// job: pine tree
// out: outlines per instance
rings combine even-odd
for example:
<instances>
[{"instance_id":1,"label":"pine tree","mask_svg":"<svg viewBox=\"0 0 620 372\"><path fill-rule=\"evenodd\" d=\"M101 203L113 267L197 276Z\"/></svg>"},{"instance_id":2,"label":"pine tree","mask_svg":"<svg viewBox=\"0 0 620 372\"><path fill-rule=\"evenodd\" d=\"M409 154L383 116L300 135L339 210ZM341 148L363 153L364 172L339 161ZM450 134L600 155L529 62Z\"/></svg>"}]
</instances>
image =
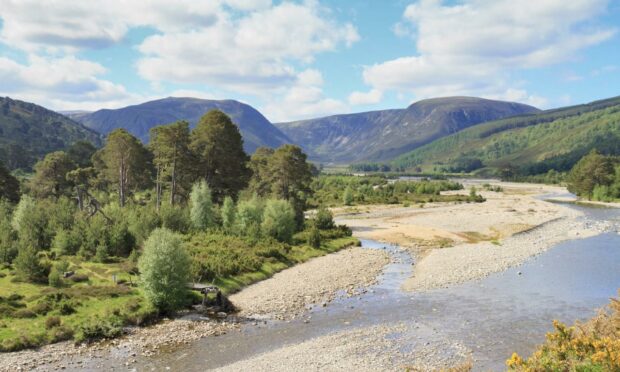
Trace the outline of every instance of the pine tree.
<instances>
[{"instance_id":1,"label":"pine tree","mask_svg":"<svg viewBox=\"0 0 620 372\"><path fill-rule=\"evenodd\" d=\"M133 136L124 129L116 129L109 134L107 138L106 145L94 155L93 159L96 167L100 175L104 181L116 186L119 197L119 206L124 207L129 192L148 186L151 180L152 170L150 155L138 139Z\"/></svg>"},{"instance_id":2,"label":"pine tree","mask_svg":"<svg viewBox=\"0 0 620 372\"><path fill-rule=\"evenodd\" d=\"M579 196L583 196L589 199L592 198L595 186L608 186L612 184L614 179L615 171L613 163L611 159L602 155L594 150L577 162L570 172L568 178L568 190Z\"/></svg>"},{"instance_id":3,"label":"pine tree","mask_svg":"<svg viewBox=\"0 0 620 372\"><path fill-rule=\"evenodd\" d=\"M18 254L14 262L15 267L18 274L20 276L24 279L31 282L45 282L47 278L47 270L41 263L38 257L37 250L33 245L25 245L20 248Z\"/></svg>"},{"instance_id":4,"label":"pine tree","mask_svg":"<svg viewBox=\"0 0 620 372\"><path fill-rule=\"evenodd\" d=\"M161 200L163 179L169 180L170 186L170 196L169 203L174 204L178 195L187 192L193 178L191 170L192 156L189 146L190 142L190 136L189 123L185 121L179 121L171 124L155 127L151 129L151 136L149 147L154 155L154 163L157 173L157 206L159 207Z\"/></svg>"},{"instance_id":5,"label":"pine tree","mask_svg":"<svg viewBox=\"0 0 620 372\"><path fill-rule=\"evenodd\" d=\"M205 179L211 188L214 202L221 203L226 195L236 200L239 192L247 186L250 175L250 171L247 165L248 157L243 148L243 141L239 129L226 114L218 110L212 110L202 117L196 127L191 134L191 148L198 161L198 174Z\"/></svg>"},{"instance_id":6,"label":"pine tree","mask_svg":"<svg viewBox=\"0 0 620 372\"><path fill-rule=\"evenodd\" d=\"M10 172L0 160L0 199L5 199L11 202L18 202L20 198L20 194L19 191L20 187L19 182Z\"/></svg>"},{"instance_id":7,"label":"pine tree","mask_svg":"<svg viewBox=\"0 0 620 372\"><path fill-rule=\"evenodd\" d=\"M51 196L57 198L70 192L71 185L66 176L69 172L76 168L75 164L65 152L61 151L57 151L48 154L40 161L36 163L34 167L35 173L34 177L31 179L30 184L34 194L40 197L47 197Z\"/></svg>"}]
</instances>

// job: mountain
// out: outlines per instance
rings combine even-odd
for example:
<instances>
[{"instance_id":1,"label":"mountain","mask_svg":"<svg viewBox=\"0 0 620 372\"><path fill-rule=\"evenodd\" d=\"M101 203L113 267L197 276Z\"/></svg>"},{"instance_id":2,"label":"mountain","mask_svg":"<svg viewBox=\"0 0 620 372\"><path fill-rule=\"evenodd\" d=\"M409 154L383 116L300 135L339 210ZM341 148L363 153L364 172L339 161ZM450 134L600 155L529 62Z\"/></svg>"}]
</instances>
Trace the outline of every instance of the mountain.
<instances>
[{"instance_id":1,"label":"mountain","mask_svg":"<svg viewBox=\"0 0 620 372\"><path fill-rule=\"evenodd\" d=\"M90 113L81 113L74 117L83 124L101 133L106 134L116 128L123 127L146 143L149 138L149 130L155 126L181 120L187 120L193 127L204 114L213 109L219 109L231 117L232 121L238 125L244 140L244 148L251 153L259 146L277 147L283 144L292 142L281 131L274 126L259 112L250 106L233 100L208 100L192 98L178 98L171 97L117 109L105 109Z\"/></svg>"},{"instance_id":2,"label":"mountain","mask_svg":"<svg viewBox=\"0 0 620 372\"><path fill-rule=\"evenodd\" d=\"M90 141L97 146L101 145L102 140L99 134L67 117L32 103L0 97L0 159L11 169L31 167L35 162L49 152L65 149L77 141L82 140Z\"/></svg>"},{"instance_id":3,"label":"mountain","mask_svg":"<svg viewBox=\"0 0 620 372\"><path fill-rule=\"evenodd\" d=\"M449 97L423 100L415 103L404 109L397 109L331 116L322 118L274 124L296 143L300 145L308 152L311 159L324 162L341 163L349 163L363 161L383 161L388 160L442 137L480 123L506 117L539 112L536 108L522 104L469 97Z\"/></svg>"},{"instance_id":4,"label":"mountain","mask_svg":"<svg viewBox=\"0 0 620 372\"><path fill-rule=\"evenodd\" d=\"M562 171L570 169L575 162L592 149L596 149L606 154L620 155L620 96L586 104L544 111L537 114L515 117L481 124L435 141L397 158L391 163L395 168L402 169L421 168L425 170L440 168L459 172L459 166L476 163L480 167L496 171L500 169L517 169L523 174L533 174L544 173L551 169Z\"/></svg>"}]
</instances>

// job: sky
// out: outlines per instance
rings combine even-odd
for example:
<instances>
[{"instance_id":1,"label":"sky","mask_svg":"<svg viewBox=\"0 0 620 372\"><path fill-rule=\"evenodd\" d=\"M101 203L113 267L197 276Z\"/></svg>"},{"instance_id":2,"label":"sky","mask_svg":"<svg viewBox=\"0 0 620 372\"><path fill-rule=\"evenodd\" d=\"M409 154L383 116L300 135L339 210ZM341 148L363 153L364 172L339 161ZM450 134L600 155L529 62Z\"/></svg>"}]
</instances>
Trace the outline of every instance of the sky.
<instances>
[{"instance_id":1,"label":"sky","mask_svg":"<svg viewBox=\"0 0 620 372\"><path fill-rule=\"evenodd\" d=\"M92 110L123 107L169 96L240 100L255 107L273 122L294 120L343 113L405 107L424 98L464 95L521 102L545 109L581 103L620 95L620 0L288 0L109 0L103 1L49 0L0 0L0 95L32 102L54 110Z\"/></svg>"}]
</instances>

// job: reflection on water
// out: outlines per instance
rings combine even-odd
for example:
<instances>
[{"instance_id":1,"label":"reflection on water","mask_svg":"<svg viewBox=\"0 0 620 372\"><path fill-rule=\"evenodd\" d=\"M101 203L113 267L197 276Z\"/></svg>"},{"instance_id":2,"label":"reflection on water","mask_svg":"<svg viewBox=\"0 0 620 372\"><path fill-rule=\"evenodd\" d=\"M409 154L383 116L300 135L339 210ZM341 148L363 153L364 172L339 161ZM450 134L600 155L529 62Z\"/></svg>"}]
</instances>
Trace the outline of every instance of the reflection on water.
<instances>
[{"instance_id":1,"label":"reflection on water","mask_svg":"<svg viewBox=\"0 0 620 372\"><path fill-rule=\"evenodd\" d=\"M519 267L476 281L448 288L421 293L405 293L400 290L400 284L411 274L412 262L410 256L396 247L365 240L362 245L369 249L387 249L393 256L395 262L387 266L377 285L369 292L359 297L339 299L326 308L318 307L310 311L310 323L304 323L304 318L289 322L272 322L258 326L246 325L241 331L202 340L175 352L138 361L138 369L163 369L167 366L175 370L200 370L220 366L289 344L337 331L382 323L415 322L424 323L437 332L461 343L474 351L475 370L504 370L504 361L515 351L527 356L543 340L545 333L551 329L551 320L556 319L570 323L578 319L586 319L595 314L596 309L606 304L620 286L620 236L614 232L582 240L565 242ZM619 211L576 207L585 211L590 219L618 220Z\"/></svg>"}]
</instances>

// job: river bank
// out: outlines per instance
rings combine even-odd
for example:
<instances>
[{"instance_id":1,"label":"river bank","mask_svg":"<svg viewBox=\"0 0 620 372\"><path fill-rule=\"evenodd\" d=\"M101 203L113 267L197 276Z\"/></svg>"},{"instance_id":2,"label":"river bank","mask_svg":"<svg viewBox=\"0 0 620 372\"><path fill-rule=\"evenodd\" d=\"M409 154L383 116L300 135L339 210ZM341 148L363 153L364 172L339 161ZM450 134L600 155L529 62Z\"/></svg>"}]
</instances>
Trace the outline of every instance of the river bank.
<instances>
[{"instance_id":1,"label":"river bank","mask_svg":"<svg viewBox=\"0 0 620 372\"><path fill-rule=\"evenodd\" d=\"M380 272L389 261L389 256L383 251L363 249L358 247L354 247L335 253L317 258L283 271L266 280L257 283L230 297L231 302L240 309L239 316L253 318L291 319L303 313L310 305L325 306L335 298L339 292L343 292L347 296L352 296L365 291L367 287L375 283Z\"/></svg>"},{"instance_id":2,"label":"river bank","mask_svg":"<svg viewBox=\"0 0 620 372\"><path fill-rule=\"evenodd\" d=\"M411 251L416 257L416 264L411 278L403 284L403 289L410 291L420 291L445 287L481 278L517 265L562 241L590 237L607 230L608 226L603 223L593 223L583 219L583 213L565 205L540 200L541 195L566 193L565 189L551 186L508 183L496 183L503 190L499 192L479 191L486 201L482 203L431 203L421 206L362 206L337 211L338 221L351 227L358 238L371 239L399 245ZM471 186L480 184L466 184L466 189Z\"/></svg>"},{"instance_id":3,"label":"river bank","mask_svg":"<svg viewBox=\"0 0 620 372\"><path fill-rule=\"evenodd\" d=\"M339 295L350 296L363 292L369 286L374 284L383 267L390 261L385 251L369 250L353 247L334 253L312 259L307 262L282 271L271 278L250 286L229 298L240 309L239 313L224 319L211 319L195 313L190 313L175 319L169 319L150 327L126 329L127 334L118 339L77 346L70 342L64 342L42 347L36 350L27 350L10 353L0 353L0 371L33 370L56 370L79 369L87 363L98 369L97 359L117 359L119 366L134 364L136 357L148 357L165 349L191 343L202 338L221 335L237 330L244 319L251 318L291 319L304 312L306 308L312 304L326 305Z\"/></svg>"}]
</instances>

